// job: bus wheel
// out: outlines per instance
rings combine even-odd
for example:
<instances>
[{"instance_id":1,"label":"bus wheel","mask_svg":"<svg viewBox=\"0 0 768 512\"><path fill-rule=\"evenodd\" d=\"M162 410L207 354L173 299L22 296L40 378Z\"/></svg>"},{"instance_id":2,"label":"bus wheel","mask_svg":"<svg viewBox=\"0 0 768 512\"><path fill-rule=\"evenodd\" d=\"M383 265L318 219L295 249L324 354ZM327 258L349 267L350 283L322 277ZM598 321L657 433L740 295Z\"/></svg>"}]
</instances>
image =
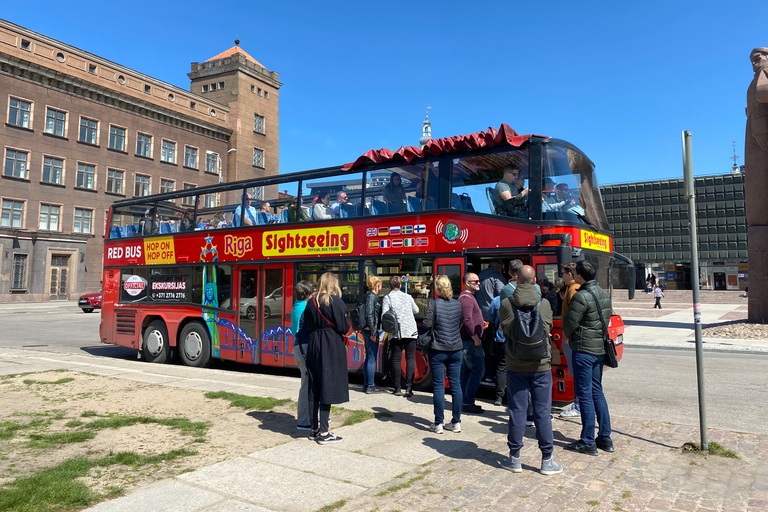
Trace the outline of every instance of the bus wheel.
<instances>
[{"instance_id":1,"label":"bus wheel","mask_svg":"<svg viewBox=\"0 0 768 512\"><path fill-rule=\"evenodd\" d=\"M190 322L182 329L179 342L180 346L179 354L182 361L186 366L197 367L206 367L209 365L211 356L211 344L209 334L207 328L203 325L197 322Z\"/></svg>"},{"instance_id":2,"label":"bus wheel","mask_svg":"<svg viewBox=\"0 0 768 512\"><path fill-rule=\"evenodd\" d=\"M163 321L159 320L155 320L147 326L144 332L142 346L142 356L147 362L163 363L171 361L171 348L169 344L167 329Z\"/></svg>"},{"instance_id":3,"label":"bus wheel","mask_svg":"<svg viewBox=\"0 0 768 512\"><path fill-rule=\"evenodd\" d=\"M256 316L255 309L253 306L248 306L246 314L248 319L253 320L255 320Z\"/></svg>"}]
</instances>

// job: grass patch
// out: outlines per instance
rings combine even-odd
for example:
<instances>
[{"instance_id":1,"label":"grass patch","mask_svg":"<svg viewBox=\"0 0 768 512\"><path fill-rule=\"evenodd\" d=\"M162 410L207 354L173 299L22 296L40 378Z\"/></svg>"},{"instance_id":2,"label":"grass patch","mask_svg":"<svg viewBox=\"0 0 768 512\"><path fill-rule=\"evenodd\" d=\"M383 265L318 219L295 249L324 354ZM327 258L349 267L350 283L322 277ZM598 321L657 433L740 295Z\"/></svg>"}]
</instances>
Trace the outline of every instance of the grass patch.
<instances>
[{"instance_id":1,"label":"grass patch","mask_svg":"<svg viewBox=\"0 0 768 512\"><path fill-rule=\"evenodd\" d=\"M735 451L725 448L717 442L709 442L708 445L710 455L711 455L729 458L740 459L740 457ZM685 452L701 453L700 443L690 442L683 445L682 450Z\"/></svg>"},{"instance_id":2,"label":"grass patch","mask_svg":"<svg viewBox=\"0 0 768 512\"><path fill-rule=\"evenodd\" d=\"M99 415L94 411L85 411L80 415L82 418L95 417Z\"/></svg>"},{"instance_id":3,"label":"grass patch","mask_svg":"<svg viewBox=\"0 0 768 512\"><path fill-rule=\"evenodd\" d=\"M269 397L255 397L222 391L217 392L211 392L205 393L205 397L211 399L220 399L229 400L232 407L239 407L245 409L251 410L268 411L272 410L276 407L284 405L290 402L290 399L277 399Z\"/></svg>"},{"instance_id":4,"label":"grass patch","mask_svg":"<svg viewBox=\"0 0 768 512\"><path fill-rule=\"evenodd\" d=\"M426 471L419 475L411 478L405 482L401 484L387 488L387 489L376 494L376 496L380 497L406 488L411 488L412 484L425 478L425 477L430 471Z\"/></svg>"},{"instance_id":5,"label":"grass patch","mask_svg":"<svg viewBox=\"0 0 768 512\"><path fill-rule=\"evenodd\" d=\"M211 422L193 422L185 418L156 418L141 416L112 415L92 421L84 425L85 429L93 430L110 428L114 429L139 424L156 424L165 426L179 430L182 434L197 437L204 437L211 426Z\"/></svg>"},{"instance_id":6,"label":"grass patch","mask_svg":"<svg viewBox=\"0 0 768 512\"><path fill-rule=\"evenodd\" d=\"M9 440L15 437L16 433L20 431L36 428L49 424L51 420L41 420L37 419L25 424L11 421L8 421L0 423L0 440Z\"/></svg>"},{"instance_id":7,"label":"grass patch","mask_svg":"<svg viewBox=\"0 0 768 512\"><path fill-rule=\"evenodd\" d=\"M342 426L354 425L370 419L374 419L376 416L374 412L363 410L354 410L345 420L342 424Z\"/></svg>"},{"instance_id":8,"label":"grass patch","mask_svg":"<svg viewBox=\"0 0 768 512\"><path fill-rule=\"evenodd\" d=\"M59 379L55 381L43 381L30 379L26 379L22 382L27 385L41 384L44 385L56 385L63 384L74 381L76 379L69 377L65 378Z\"/></svg>"},{"instance_id":9,"label":"grass patch","mask_svg":"<svg viewBox=\"0 0 768 512\"><path fill-rule=\"evenodd\" d=\"M144 457L131 452L124 452L111 455L102 459L93 460L85 458L72 459L28 477L18 478L0 490L0 510L11 510L21 512L54 511L85 508L99 501L103 496L94 493L76 479L86 476L89 470L95 467L103 467L119 464L137 467L148 464L154 464L163 460L167 461L182 456L194 455L195 452L184 450L176 450L163 454ZM121 488L111 486L107 488L104 496L113 496L122 492Z\"/></svg>"},{"instance_id":10,"label":"grass patch","mask_svg":"<svg viewBox=\"0 0 768 512\"><path fill-rule=\"evenodd\" d=\"M591 501L587 501L586 503L591 506L595 506L599 505L599 501L595 500L589 500Z\"/></svg>"},{"instance_id":11,"label":"grass patch","mask_svg":"<svg viewBox=\"0 0 768 512\"><path fill-rule=\"evenodd\" d=\"M94 438L96 434L93 432L67 432L65 433L43 434L34 434L30 435L29 447L35 449L41 449L48 448L64 444L84 442Z\"/></svg>"},{"instance_id":12,"label":"grass patch","mask_svg":"<svg viewBox=\"0 0 768 512\"><path fill-rule=\"evenodd\" d=\"M340 500L325 506L317 510L319 511L316 512L329 512L341 508L345 505L347 501L345 500Z\"/></svg>"},{"instance_id":13,"label":"grass patch","mask_svg":"<svg viewBox=\"0 0 768 512\"><path fill-rule=\"evenodd\" d=\"M624 491L621 496L623 500L624 499L627 499L631 497L632 497L632 495L631 491Z\"/></svg>"},{"instance_id":14,"label":"grass patch","mask_svg":"<svg viewBox=\"0 0 768 512\"><path fill-rule=\"evenodd\" d=\"M83 422L79 420L71 420L66 423L65 426L69 428L75 428L79 427L83 425Z\"/></svg>"}]
</instances>

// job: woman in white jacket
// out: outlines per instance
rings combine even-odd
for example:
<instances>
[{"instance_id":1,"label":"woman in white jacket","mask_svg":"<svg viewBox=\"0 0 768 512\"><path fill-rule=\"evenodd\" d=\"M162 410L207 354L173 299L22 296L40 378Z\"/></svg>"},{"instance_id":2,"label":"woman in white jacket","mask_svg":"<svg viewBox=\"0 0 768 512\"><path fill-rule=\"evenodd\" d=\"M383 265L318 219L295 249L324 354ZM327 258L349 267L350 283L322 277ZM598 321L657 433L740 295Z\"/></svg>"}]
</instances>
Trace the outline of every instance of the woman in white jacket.
<instances>
[{"instance_id":1,"label":"woman in white jacket","mask_svg":"<svg viewBox=\"0 0 768 512\"><path fill-rule=\"evenodd\" d=\"M395 313L400 330L399 337L390 339L390 374L394 384L394 395L409 397L413 396L412 388L415 371L415 361L416 339L418 335L418 329L414 315L420 310L411 296L401 291L402 282L399 276L394 276L389 279L390 293L384 297L382 305L382 317L389 309ZM404 394L401 389L401 368L403 351L405 351L406 361L406 378L405 382L406 390Z\"/></svg>"}]
</instances>

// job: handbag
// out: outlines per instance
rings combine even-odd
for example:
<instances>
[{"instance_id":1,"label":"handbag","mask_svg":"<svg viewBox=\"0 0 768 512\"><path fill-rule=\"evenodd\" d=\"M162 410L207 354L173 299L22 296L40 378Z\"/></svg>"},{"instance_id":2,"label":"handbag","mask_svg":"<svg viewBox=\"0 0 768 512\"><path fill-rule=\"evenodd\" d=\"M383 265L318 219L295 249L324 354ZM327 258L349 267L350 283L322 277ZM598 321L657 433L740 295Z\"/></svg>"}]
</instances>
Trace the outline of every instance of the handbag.
<instances>
[{"instance_id":1,"label":"handbag","mask_svg":"<svg viewBox=\"0 0 768 512\"><path fill-rule=\"evenodd\" d=\"M416 348L423 352L428 352L432 345L435 339L434 331L434 327L436 315L436 304L433 304L433 309L432 322L431 326L428 330L424 332L419 334L416 341ZM429 302L434 303L434 299Z\"/></svg>"},{"instance_id":2,"label":"handbag","mask_svg":"<svg viewBox=\"0 0 768 512\"><path fill-rule=\"evenodd\" d=\"M595 302L603 329L603 337L605 354L604 365L613 368L618 368L618 363L617 354L614 341L610 337L605 320L602 313L602 309L593 291L589 289L585 289L594 298Z\"/></svg>"},{"instance_id":3,"label":"handbag","mask_svg":"<svg viewBox=\"0 0 768 512\"><path fill-rule=\"evenodd\" d=\"M338 331L338 327L329 320L328 320L322 312L315 296L313 299L318 312L323 319L330 325ZM346 346L348 346L350 342L350 331L348 330L346 334L343 335L343 341Z\"/></svg>"}]
</instances>

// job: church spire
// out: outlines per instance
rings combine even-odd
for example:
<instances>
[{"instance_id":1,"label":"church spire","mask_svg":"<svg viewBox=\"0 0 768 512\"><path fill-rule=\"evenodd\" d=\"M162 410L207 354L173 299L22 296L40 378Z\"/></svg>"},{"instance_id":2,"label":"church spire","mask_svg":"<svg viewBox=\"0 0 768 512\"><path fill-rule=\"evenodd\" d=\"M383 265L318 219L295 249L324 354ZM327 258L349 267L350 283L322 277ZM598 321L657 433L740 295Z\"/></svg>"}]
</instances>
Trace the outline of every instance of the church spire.
<instances>
[{"instance_id":1,"label":"church spire","mask_svg":"<svg viewBox=\"0 0 768 512\"><path fill-rule=\"evenodd\" d=\"M425 119L423 123L423 131L422 136L419 140L420 147L424 147L428 141L432 139L431 132L431 122L429 121L428 112L431 107L427 106L426 114Z\"/></svg>"}]
</instances>

